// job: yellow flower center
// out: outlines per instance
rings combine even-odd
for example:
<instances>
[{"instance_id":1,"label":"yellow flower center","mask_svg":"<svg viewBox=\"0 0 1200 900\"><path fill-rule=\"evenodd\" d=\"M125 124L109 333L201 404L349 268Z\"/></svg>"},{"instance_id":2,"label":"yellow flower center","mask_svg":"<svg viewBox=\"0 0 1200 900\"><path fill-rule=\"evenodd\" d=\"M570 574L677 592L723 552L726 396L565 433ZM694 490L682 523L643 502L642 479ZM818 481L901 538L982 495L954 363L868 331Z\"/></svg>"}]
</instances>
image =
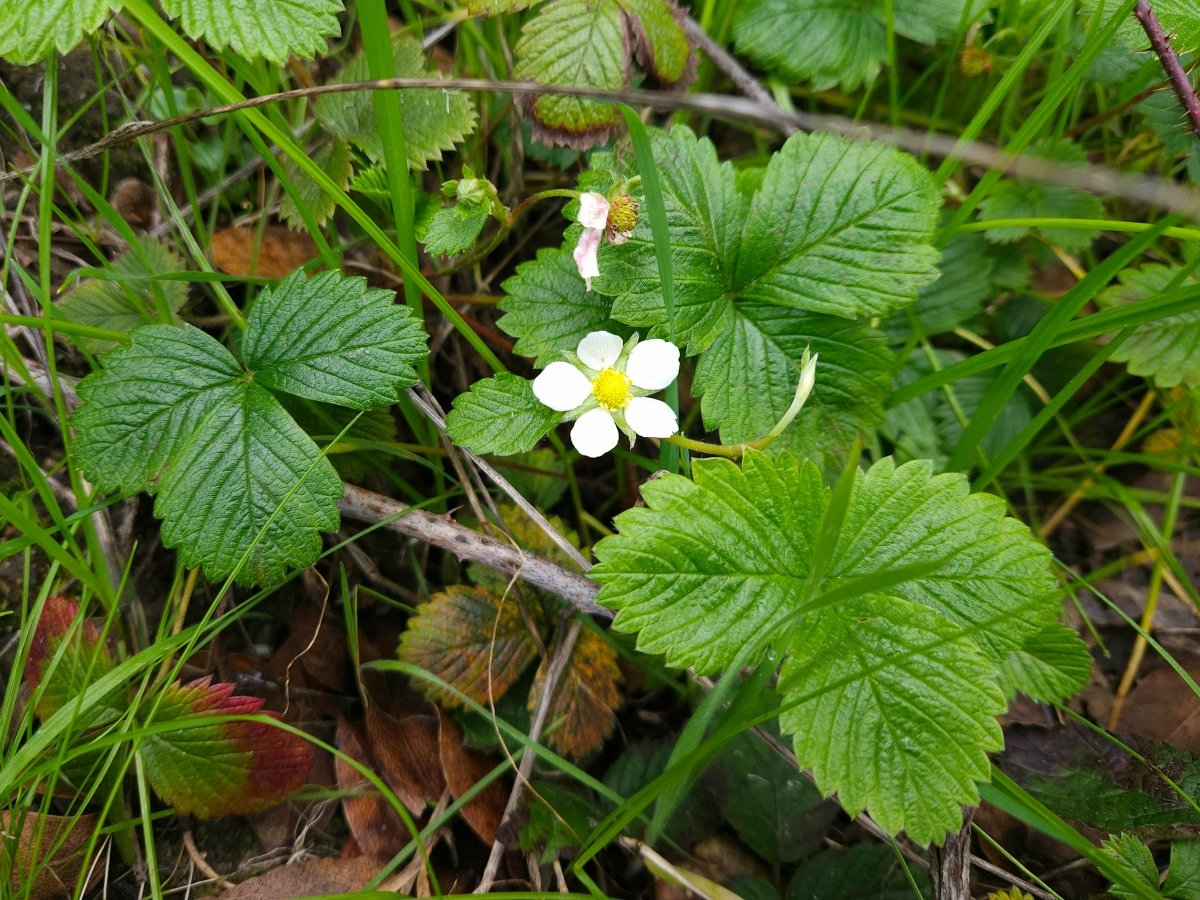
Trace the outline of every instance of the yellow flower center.
<instances>
[{"instance_id":1,"label":"yellow flower center","mask_svg":"<svg viewBox=\"0 0 1200 900\"><path fill-rule=\"evenodd\" d=\"M630 388L631 380L624 372L611 368L603 369L592 383L592 391L600 406L607 410L621 409L629 404L631 397Z\"/></svg>"},{"instance_id":2,"label":"yellow flower center","mask_svg":"<svg viewBox=\"0 0 1200 900\"><path fill-rule=\"evenodd\" d=\"M626 234L632 231L637 224L639 211L637 202L628 195L623 195L611 201L607 219L607 226L612 232Z\"/></svg>"}]
</instances>

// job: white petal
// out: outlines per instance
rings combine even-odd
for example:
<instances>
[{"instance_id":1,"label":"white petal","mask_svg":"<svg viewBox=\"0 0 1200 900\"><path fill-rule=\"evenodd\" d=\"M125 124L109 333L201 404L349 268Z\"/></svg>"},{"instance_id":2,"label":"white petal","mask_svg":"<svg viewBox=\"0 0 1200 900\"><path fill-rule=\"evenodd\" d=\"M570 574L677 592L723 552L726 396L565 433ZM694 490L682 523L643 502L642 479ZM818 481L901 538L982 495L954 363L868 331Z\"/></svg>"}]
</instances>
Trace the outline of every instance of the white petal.
<instances>
[{"instance_id":1,"label":"white petal","mask_svg":"<svg viewBox=\"0 0 1200 900\"><path fill-rule=\"evenodd\" d=\"M571 440L576 449L583 455L589 457L599 457L610 451L616 446L618 439L618 429L610 413L599 408L588 411L576 421L571 431Z\"/></svg>"},{"instance_id":2,"label":"white petal","mask_svg":"<svg viewBox=\"0 0 1200 900\"><path fill-rule=\"evenodd\" d=\"M672 383L678 375L680 364L680 352L678 347L668 341L657 339L650 339L637 344L631 352L626 371L633 385L644 390L662 390Z\"/></svg>"},{"instance_id":3,"label":"white petal","mask_svg":"<svg viewBox=\"0 0 1200 900\"><path fill-rule=\"evenodd\" d=\"M597 229L602 230L606 227L610 206L609 201L602 195L596 192L585 192L580 197L580 206L577 221L587 229Z\"/></svg>"},{"instance_id":4,"label":"white petal","mask_svg":"<svg viewBox=\"0 0 1200 900\"><path fill-rule=\"evenodd\" d=\"M586 366L598 371L612 367L622 351L624 344L621 338L604 330L590 333L583 338L577 348L577 354L581 362Z\"/></svg>"},{"instance_id":5,"label":"white petal","mask_svg":"<svg viewBox=\"0 0 1200 900\"><path fill-rule=\"evenodd\" d=\"M643 437L658 438L670 437L678 432L678 424L674 411L665 403L656 399L640 397L632 399L623 412L627 424L637 434Z\"/></svg>"},{"instance_id":6,"label":"white petal","mask_svg":"<svg viewBox=\"0 0 1200 900\"><path fill-rule=\"evenodd\" d=\"M540 402L554 410L564 412L574 410L584 402L590 394L592 387L590 379L576 367L565 362L559 361L548 365L533 381L533 393Z\"/></svg>"},{"instance_id":7,"label":"white petal","mask_svg":"<svg viewBox=\"0 0 1200 900\"><path fill-rule=\"evenodd\" d=\"M573 255L580 276L584 278L587 291L591 290L590 279L599 275L597 255L601 240L602 231L594 229L585 228L581 234Z\"/></svg>"}]
</instances>

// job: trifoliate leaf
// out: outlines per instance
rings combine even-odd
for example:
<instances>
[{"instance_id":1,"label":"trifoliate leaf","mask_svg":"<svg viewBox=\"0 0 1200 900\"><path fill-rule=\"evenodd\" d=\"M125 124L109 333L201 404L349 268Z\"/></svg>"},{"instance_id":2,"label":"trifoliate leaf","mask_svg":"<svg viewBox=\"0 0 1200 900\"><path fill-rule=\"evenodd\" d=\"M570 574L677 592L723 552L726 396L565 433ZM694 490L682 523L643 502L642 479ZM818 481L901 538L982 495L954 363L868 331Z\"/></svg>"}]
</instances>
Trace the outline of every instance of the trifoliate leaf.
<instances>
[{"instance_id":1,"label":"trifoliate leaf","mask_svg":"<svg viewBox=\"0 0 1200 900\"><path fill-rule=\"evenodd\" d=\"M448 683L478 703L488 705L502 697L537 656L537 644L529 629L530 615L535 623L541 618L532 607L523 616L516 597L502 597L485 588L454 585L419 607L400 640L399 656L402 661L422 668ZM431 699L447 708L458 708L466 706L455 694L431 682L421 681L421 688Z\"/></svg>"},{"instance_id":2,"label":"trifoliate leaf","mask_svg":"<svg viewBox=\"0 0 1200 900\"><path fill-rule=\"evenodd\" d=\"M396 402L399 390L416 383L418 376L413 367L426 356L424 327L407 308L396 304L394 292L368 287L365 279L327 272L309 278L299 270L262 294L250 310L243 345L243 359L258 385L313 399L363 410Z\"/></svg>"},{"instance_id":3,"label":"trifoliate leaf","mask_svg":"<svg viewBox=\"0 0 1200 900\"><path fill-rule=\"evenodd\" d=\"M1052 624L1030 636L1019 650L1010 651L1000 667L1001 683L1009 700L1019 692L1041 702L1052 703L1061 701L1083 688L1087 683L1091 674L1092 660L1087 648L1074 631L1057 623Z\"/></svg>"},{"instance_id":4,"label":"trifoliate leaf","mask_svg":"<svg viewBox=\"0 0 1200 900\"><path fill-rule=\"evenodd\" d=\"M531 381L509 373L502 374L476 382L467 393L456 398L446 420L446 433L457 444L477 453L490 453L506 455L528 451L561 420L562 415L539 402L533 394Z\"/></svg>"},{"instance_id":5,"label":"trifoliate leaf","mask_svg":"<svg viewBox=\"0 0 1200 900\"><path fill-rule=\"evenodd\" d=\"M904 830L918 845L937 841L961 825L961 807L978 801L977 782L989 779L988 751L1002 747L1002 733L995 718L1007 705L995 680L995 666L957 623L921 605L895 596L866 595L806 617L792 644L778 687L785 698L780 720L783 731L793 733L798 764L811 768L816 785L825 793L837 792L839 802L852 815L864 809L890 834Z\"/></svg>"},{"instance_id":6,"label":"trifoliate leaf","mask_svg":"<svg viewBox=\"0 0 1200 900\"><path fill-rule=\"evenodd\" d=\"M242 384L201 422L190 440L179 448L154 507L161 519L163 545L179 548L186 567L202 566L210 579L217 580L233 571L249 551L246 562L236 575L240 583L271 585L281 580L291 568L305 568L314 562L322 549L318 531L334 531L340 522L335 502L342 496L341 482L329 461L268 392L255 384Z\"/></svg>"},{"instance_id":7,"label":"trifoliate leaf","mask_svg":"<svg viewBox=\"0 0 1200 900\"><path fill-rule=\"evenodd\" d=\"M163 0L162 7L171 17L180 19L183 32L193 39L203 39L213 49L230 48L236 56L246 59L264 58L278 65L286 64L290 54L309 59L326 51L326 38L341 34L337 16L344 11L341 0L286 0L282 2L263 3L252 0Z\"/></svg>"},{"instance_id":8,"label":"trifoliate leaf","mask_svg":"<svg viewBox=\"0 0 1200 900\"><path fill-rule=\"evenodd\" d=\"M1130 374L1149 377L1161 388L1175 387L1181 384L1190 389L1200 386L1200 355L1196 352L1200 343L1200 310L1153 320L1136 328L1134 332L1111 356L1114 361L1127 363ZM1138 268L1124 270L1119 276L1120 284L1104 290L1096 300L1101 307L1113 307L1134 303L1145 304L1164 291L1174 287L1188 287L1200 285L1200 280L1193 274L1184 276L1181 268L1154 264L1149 264Z\"/></svg>"},{"instance_id":9,"label":"trifoliate leaf","mask_svg":"<svg viewBox=\"0 0 1200 900\"><path fill-rule=\"evenodd\" d=\"M149 782L159 796L179 812L203 818L256 812L270 807L298 790L304 783L312 764L311 744L293 734L263 722L246 721L203 722L207 718L261 714L262 699L246 696L233 696L234 684L212 684L208 677L185 685L175 684L168 688L154 715L155 724L173 723L178 726L169 730L155 730L142 739L141 750Z\"/></svg>"},{"instance_id":10,"label":"trifoliate leaf","mask_svg":"<svg viewBox=\"0 0 1200 900\"><path fill-rule=\"evenodd\" d=\"M307 225L299 211L302 207L320 226L330 217L336 207L336 199L289 159L286 164L287 175L294 188L294 193L286 193L280 201L279 215L292 229L301 230ZM350 147L345 141L335 138L313 153L312 160L342 189L346 188L352 173L352 165Z\"/></svg>"},{"instance_id":11,"label":"trifoliate leaf","mask_svg":"<svg viewBox=\"0 0 1200 900\"><path fill-rule=\"evenodd\" d=\"M1039 181L1005 180L997 184L978 206L981 220L1036 217L1049 218L1098 219L1103 216L1103 207L1098 197L1086 191ZM1060 163L1082 166L1087 162L1083 150L1069 140L1041 141L1030 148L1029 155ZM1036 229L1048 242L1072 251L1087 248L1098 234L1098 229L1084 230L1049 226ZM1032 230L1023 226L1007 226L985 230L986 239L1000 243L1017 241Z\"/></svg>"},{"instance_id":12,"label":"trifoliate leaf","mask_svg":"<svg viewBox=\"0 0 1200 900\"><path fill-rule=\"evenodd\" d=\"M35 694L37 716L45 722L57 711L78 701L90 685L113 670L115 663L104 642L100 629L94 622L82 619L78 605L61 594L47 599L34 632L25 669L25 681L30 691L41 691ZM79 708L80 726L94 726L114 721L126 710L118 691L96 702Z\"/></svg>"},{"instance_id":13,"label":"trifoliate leaf","mask_svg":"<svg viewBox=\"0 0 1200 900\"><path fill-rule=\"evenodd\" d=\"M543 368L551 362L561 359L563 350L574 349L587 334L596 331L609 331L627 340L633 330L618 323L610 317L612 299L593 291L587 291L569 250L547 248L539 251L536 259L517 265L516 274L503 283L504 297L498 305L506 314L497 322L499 326L518 339L514 349L516 353L535 359L535 365Z\"/></svg>"},{"instance_id":14,"label":"trifoliate leaf","mask_svg":"<svg viewBox=\"0 0 1200 900\"><path fill-rule=\"evenodd\" d=\"M546 745L560 754L577 759L584 757L601 747L616 725L615 710L623 703L619 687L621 677L615 649L601 634L588 628L583 628L551 701L547 721L552 727L544 736ZM528 707L532 713L547 689L545 681L551 660L551 656L545 656L538 668L530 691Z\"/></svg>"},{"instance_id":15,"label":"trifoliate leaf","mask_svg":"<svg viewBox=\"0 0 1200 900\"><path fill-rule=\"evenodd\" d=\"M848 446L859 430L879 425L884 419L883 400L891 384L891 358L881 335L864 323L788 309L770 304L743 302L734 307L733 324L700 356L693 391L701 396L705 427L719 431L722 443L731 445L765 436L788 409L793 397L805 348L820 355L816 386L796 423L784 432L784 438L772 445L776 449L789 448L811 457L823 457L827 451Z\"/></svg>"},{"instance_id":16,"label":"trifoliate leaf","mask_svg":"<svg viewBox=\"0 0 1200 900\"><path fill-rule=\"evenodd\" d=\"M123 5L123 0L40 0L35 3L9 3L0 12L0 57L20 65L31 65L42 60L54 50L64 55L76 46L84 36L96 30L109 14Z\"/></svg>"},{"instance_id":17,"label":"trifoliate leaf","mask_svg":"<svg viewBox=\"0 0 1200 900\"><path fill-rule=\"evenodd\" d=\"M525 25L515 49L514 78L550 85L582 86L618 92L630 87L633 57L660 82L668 87L680 86L692 77L691 47L681 25L677 7L667 0L550 0ZM524 100L534 120L534 137L546 143L582 148L606 141L621 118L617 107L580 98L545 94Z\"/></svg>"},{"instance_id":18,"label":"trifoliate leaf","mask_svg":"<svg viewBox=\"0 0 1200 900\"><path fill-rule=\"evenodd\" d=\"M428 161L440 159L442 152L450 149L474 129L475 113L469 97L460 91L407 89L388 95L398 97L405 136L408 166L412 169L425 169ZM373 162L380 163L384 158L381 130L377 126L372 91L357 91L321 96L314 104L314 114L323 127L339 137L361 148ZM428 75L421 44L408 35L393 35L394 77L419 77ZM361 53L354 57L341 73L336 83L350 83L372 80L365 55Z\"/></svg>"},{"instance_id":19,"label":"trifoliate leaf","mask_svg":"<svg viewBox=\"0 0 1200 900\"><path fill-rule=\"evenodd\" d=\"M866 808L891 831L906 830L919 843L937 839L960 822L960 806L976 800L975 782L988 776L986 752L1000 746L1000 732L993 717L1005 707L998 668L1007 655L1050 622L1057 604L1047 551L1017 522L1004 516L1004 502L990 495L970 494L962 474L932 476L927 462L897 467L886 458L856 477L835 546L815 553L828 498L818 467L786 454L775 457L749 450L741 469L726 460L708 459L693 463L693 481L669 473L642 486L646 506L617 516L618 534L596 544L598 563L589 574L603 585L597 600L617 610L614 628L637 632L640 650L665 654L669 664L708 673L730 665L751 647L786 640L782 687L785 731L794 732L800 766L814 768L819 788L838 792L843 806L853 812Z\"/></svg>"},{"instance_id":20,"label":"trifoliate leaf","mask_svg":"<svg viewBox=\"0 0 1200 900\"><path fill-rule=\"evenodd\" d=\"M92 279L82 283L56 302L57 310L69 321L128 333L136 327L160 321L156 294L160 295L168 308L176 313L187 299L188 282L179 280L166 280L161 276L185 272L183 260L160 242L149 238L142 238L129 250L112 262L110 279ZM84 336L73 338L84 349L94 354L116 346L115 342Z\"/></svg>"},{"instance_id":21,"label":"trifoliate leaf","mask_svg":"<svg viewBox=\"0 0 1200 900\"><path fill-rule=\"evenodd\" d=\"M463 204L458 204L452 207L438 209L434 214L424 230L419 236L424 245L426 252L432 256L457 256L472 247L490 216L488 206L479 206L469 207Z\"/></svg>"},{"instance_id":22,"label":"trifoliate leaf","mask_svg":"<svg viewBox=\"0 0 1200 900\"><path fill-rule=\"evenodd\" d=\"M1136 881L1139 881L1157 890L1159 885L1159 873L1152 854L1141 838L1130 834L1120 834L1105 840L1101 849L1107 854ZM1112 891L1115 896L1123 898L1132 898L1138 895L1121 885L1114 885Z\"/></svg>"},{"instance_id":23,"label":"trifoliate leaf","mask_svg":"<svg viewBox=\"0 0 1200 900\"><path fill-rule=\"evenodd\" d=\"M883 0L872 0L851 4L819 0L745 0L738 4L733 27L737 50L763 67L792 81L811 80L813 90L823 90L838 85L849 91L874 78L887 58L887 32L888 4ZM952 37L966 29L987 4L973 0L894 0L891 11L896 34L926 44Z\"/></svg>"},{"instance_id":24,"label":"trifoliate leaf","mask_svg":"<svg viewBox=\"0 0 1200 900\"><path fill-rule=\"evenodd\" d=\"M201 421L214 409L232 402L244 373L231 354L213 338L192 326L151 325L132 331L130 343L104 356L105 368L86 377L78 387L81 403L71 421L79 435L74 448L88 478L103 490L117 490L127 494L143 490L156 491L175 456L187 443Z\"/></svg>"}]
</instances>

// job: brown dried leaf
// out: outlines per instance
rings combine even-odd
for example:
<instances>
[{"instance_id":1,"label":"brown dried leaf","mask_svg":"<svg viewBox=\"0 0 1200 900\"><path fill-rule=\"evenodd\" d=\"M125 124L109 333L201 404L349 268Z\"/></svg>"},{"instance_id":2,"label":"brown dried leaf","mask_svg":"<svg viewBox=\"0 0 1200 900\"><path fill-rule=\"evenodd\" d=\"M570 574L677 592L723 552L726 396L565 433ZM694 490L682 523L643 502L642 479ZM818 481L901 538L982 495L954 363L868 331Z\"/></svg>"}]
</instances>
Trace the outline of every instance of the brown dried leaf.
<instances>
[{"instance_id":1,"label":"brown dried leaf","mask_svg":"<svg viewBox=\"0 0 1200 900\"><path fill-rule=\"evenodd\" d=\"M566 756L581 758L599 748L615 727L616 721L614 710L620 706L622 699L618 686L621 678L616 651L598 633L584 627L551 704L547 721L550 726L562 719L562 726L549 730L545 737L546 746ZM535 676L528 703L530 710L535 709L545 689L544 682L549 663L549 658L543 660Z\"/></svg>"},{"instance_id":2,"label":"brown dried leaf","mask_svg":"<svg viewBox=\"0 0 1200 900\"><path fill-rule=\"evenodd\" d=\"M1200 699L1173 669L1164 667L1153 671L1141 678L1126 700L1120 722L1121 730L1147 738L1163 742L1200 756ZM1200 676L1200 659L1193 656L1178 659L1193 680Z\"/></svg>"},{"instance_id":3,"label":"brown dried leaf","mask_svg":"<svg viewBox=\"0 0 1200 900\"><path fill-rule=\"evenodd\" d=\"M345 760L339 757L334 761L339 789L351 794L342 798L343 811L352 836L363 856L393 856L408 842L409 834L396 811L369 781ZM341 752L371 769L373 764L361 726L353 724L339 716L336 737L337 744Z\"/></svg>"},{"instance_id":4,"label":"brown dried leaf","mask_svg":"<svg viewBox=\"0 0 1200 900\"><path fill-rule=\"evenodd\" d=\"M420 667L453 685L479 703L493 702L503 696L537 655L536 645L514 598L503 599L483 588L454 585L420 606L400 641L399 654L401 660ZM422 688L431 699L449 709L465 706L454 694L429 683L422 683Z\"/></svg>"},{"instance_id":5,"label":"brown dried leaf","mask_svg":"<svg viewBox=\"0 0 1200 900\"><path fill-rule=\"evenodd\" d=\"M277 226L268 226L260 230L246 227L228 227L213 234L210 249L213 263L224 272L239 276L256 276L274 279L282 278L315 258L318 254L316 246L309 235Z\"/></svg>"},{"instance_id":6,"label":"brown dried leaf","mask_svg":"<svg viewBox=\"0 0 1200 900\"><path fill-rule=\"evenodd\" d=\"M462 731L448 715L439 713L440 724L439 739L440 757L448 788L453 798L458 799L496 766L492 757L465 747ZM508 790L501 779L491 783L462 808L463 818L485 844L492 844L502 820L508 797Z\"/></svg>"},{"instance_id":7,"label":"brown dried leaf","mask_svg":"<svg viewBox=\"0 0 1200 900\"><path fill-rule=\"evenodd\" d=\"M445 778L438 759L438 724L435 716L425 715L393 716L373 704L368 706L366 712L366 736L380 775L414 816L423 813L427 804L436 803L445 788Z\"/></svg>"},{"instance_id":8,"label":"brown dried leaf","mask_svg":"<svg viewBox=\"0 0 1200 900\"><path fill-rule=\"evenodd\" d=\"M258 876L248 879L220 896L225 900L284 900L330 894L358 893L379 871L389 859L383 856L361 856L347 859L309 858L284 865Z\"/></svg>"},{"instance_id":9,"label":"brown dried leaf","mask_svg":"<svg viewBox=\"0 0 1200 900\"><path fill-rule=\"evenodd\" d=\"M20 830L16 838L15 856L11 858L12 868L9 883L14 896L27 897L31 900L55 900L77 896L76 888L85 860L83 851L97 822L97 815L90 814L69 817L28 812L18 817L7 811L0 811L0 829L7 839L15 829L16 819L20 819ZM88 888L96 881L102 871L97 866L89 875ZM6 849L5 856L13 851Z\"/></svg>"}]
</instances>

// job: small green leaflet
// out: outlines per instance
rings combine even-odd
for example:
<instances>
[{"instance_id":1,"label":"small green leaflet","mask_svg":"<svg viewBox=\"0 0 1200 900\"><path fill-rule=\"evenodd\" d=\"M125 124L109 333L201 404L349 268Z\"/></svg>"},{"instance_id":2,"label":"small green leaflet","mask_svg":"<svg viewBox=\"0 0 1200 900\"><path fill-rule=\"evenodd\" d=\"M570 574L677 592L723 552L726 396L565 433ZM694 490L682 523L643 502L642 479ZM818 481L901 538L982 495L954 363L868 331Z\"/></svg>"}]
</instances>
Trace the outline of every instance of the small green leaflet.
<instances>
[{"instance_id":1,"label":"small green leaflet","mask_svg":"<svg viewBox=\"0 0 1200 900\"><path fill-rule=\"evenodd\" d=\"M515 50L514 78L550 85L582 86L618 92L630 87L634 57L664 87L683 87L693 76L692 50L680 21L681 11L670 0L549 0L525 25ZM583 148L607 141L622 118L614 105L598 103L582 98L546 94L524 98L534 122L534 137L549 144Z\"/></svg>"},{"instance_id":2,"label":"small green leaflet","mask_svg":"<svg viewBox=\"0 0 1200 900\"><path fill-rule=\"evenodd\" d=\"M562 415L539 402L533 394L531 381L509 373L500 374L474 383L469 391L456 397L446 419L446 434L458 445L477 453L508 455L528 451L561 420Z\"/></svg>"},{"instance_id":3,"label":"small green leaflet","mask_svg":"<svg viewBox=\"0 0 1200 900\"><path fill-rule=\"evenodd\" d=\"M259 698L233 695L234 684L212 684L209 677L183 685L176 683L168 687L152 718L155 725L171 724L175 727L153 731L142 740L141 750L149 782L159 796L179 812L203 818L257 812L274 805L303 786L312 764L312 747L303 738L262 721L206 721L219 717L275 714L261 712L263 701Z\"/></svg>"},{"instance_id":4,"label":"small green leaflet","mask_svg":"<svg viewBox=\"0 0 1200 900\"><path fill-rule=\"evenodd\" d=\"M744 0L738 4L733 27L737 50L767 69L793 81L811 80L813 90L824 90L839 84L848 91L874 79L887 58L887 0L865 0L853 4L832 0ZM892 0L892 13L896 33L926 45L964 31L987 4L978 0Z\"/></svg>"},{"instance_id":5,"label":"small green leaflet","mask_svg":"<svg viewBox=\"0 0 1200 900\"><path fill-rule=\"evenodd\" d=\"M1200 386L1200 355L1196 352L1200 343L1200 311L1155 319L1147 308L1147 324L1137 327L1134 332L1112 355L1114 361L1127 363L1130 374L1151 378L1159 388L1168 388L1183 385L1191 390ZM1173 288L1195 288L1200 296L1200 282L1194 274L1184 274L1183 268L1154 264L1148 264L1139 268L1125 269L1119 276L1120 284L1106 289L1097 298L1098 305L1107 308L1136 303L1145 306L1154 302L1158 295Z\"/></svg>"},{"instance_id":6,"label":"small green leaflet","mask_svg":"<svg viewBox=\"0 0 1200 900\"><path fill-rule=\"evenodd\" d=\"M890 831L906 830L919 843L938 839L960 821L960 806L976 800L975 782L988 778L987 753L1002 743L994 717L1006 706L1000 670L1011 652L1037 653L1032 636L1051 626L1059 602L1047 552L1018 521L1004 517L1004 503L991 495L970 494L964 475L932 475L928 462L897 466L885 459L857 475L835 547L821 551L822 568L814 565L829 497L818 468L789 454L773 456L750 451L741 468L723 459L695 461L692 480L669 473L642 486L647 506L626 511L615 520L620 533L596 544L597 565L590 574L603 585L597 600L619 611L613 627L637 633L640 650L665 654L669 664L711 674L732 664L749 644L787 650L781 685L784 730L794 733L799 764L813 768L822 791L837 792L848 811L866 809ZM1038 674L1008 665L1003 681L1018 690L1043 694ZM1079 670L1058 666L1068 672L1053 687L1078 687Z\"/></svg>"},{"instance_id":7,"label":"small green leaflet","mask_svg":"<svg viewBox=\"0 0 1200 900\"><path fill-rule=\"evenodd\" d=\"M321 548L318 532L336 529L341 484L328 460L285 411L268 388L361 409L393 402L399 389L417 381L413 366L424 354L424 333L390 292L367 288L365 280L328 273L309 279L297 272L260 296L251 311L242 344L244 365L209 335L191 326L152 325L133 330L130 344L104 357L105 368L85 378L78 389L82 403L72 419L79 436L74 448L87 476L102 490L158 493L155 512L163 519L164 544L180 547L186 565L202 565L210 579L223 578L247 558L237 577L242 583L278 583L290 568L311 565Z\"/></svg>"},{"instance_id":8,"label":"small green leaflet","mask_svg":"<svg viewBox=\"0 0 1200 900\"><path fill-rule=\"evenodd\" d=\"M472 247L490 217L490 212L487 206L468 207L462 203L436 211L418 237L424 245L426 252L432 256L455 256L463 253Z\"/></svg>"},{"instance_id":9,"label":"small green leaflet","mask_svg":"<svg viewBox=\"0 0 1200 900\"><path fill-rule=\"evenodd\" d=\"M470 98L461 91L406 89L398 93L406 145L406 154L410 169L425 169L429 161L440 159L443 151L451 149L474 129L476 117ZM378 126L371 91L365 90L321 96L314 105L314 115L324 128L341 139L357 146L375 163L382 163L384 159L381 131ZM428 75L421 44L409 36L398 34L393 37L394 77L420 77ZM365 55L359 52L341 72L336 83L351 83L371 80Z\"/></svg>"},{"instance_id":10,"label":"small green leaflet","mask_svg":"<svg viewBox=\"0 0 1200 900\"><path fill-rule=\"evenodd\" d=\"M1159 874L1157 865L1151 852L1144 842L1135 835L1122 833L1104 841L1102 848L1116 863L1135 879L1156 890L1159 886ZM1112 891L1115 896L1122 898L1135 898L1136 894L1120 885L1114 885Z\"/></svg>"},{"instance_id":11,"label":"small green leaflet","mask_svg":"<svg viewBox=\"0 0 1200 900\"><path fill-rule=\"evenodd\" d=\"M282 66L292 54L308 59L326 50L325 38L341 33L337 16L344 10L341 0L288 0L263 4L250 0L163 0L162 7L170 17L179 19L183 33L194 39L204 38L213 49L231 48L237 56L247 59L265 58ZM96 30L108 15L124 6L121 0L42 0L9 7L0 18L0 57L25 65L35 63L54 49L65 55L86 35Z\"/></svg>"},{"instance_id":12,"label":"small green leaflet","mask_svg":"<svg viewBox=\"0 0 1200 900\"><path fill-rule=\"evenodd\" d=\"M318 225L323 224L332 214L337 205L334 196L326 191L289 159L285 165L287 177L294 187L294 193L288 192L281 198L279 214L292 229L305 230L306 224L300 212L302 208L311 215ZM312 159L334 182L341 190L346 188L352 173L351 149L346 142L334 137L325 145L313 152Z\"/></svg>"}]
</instances>

